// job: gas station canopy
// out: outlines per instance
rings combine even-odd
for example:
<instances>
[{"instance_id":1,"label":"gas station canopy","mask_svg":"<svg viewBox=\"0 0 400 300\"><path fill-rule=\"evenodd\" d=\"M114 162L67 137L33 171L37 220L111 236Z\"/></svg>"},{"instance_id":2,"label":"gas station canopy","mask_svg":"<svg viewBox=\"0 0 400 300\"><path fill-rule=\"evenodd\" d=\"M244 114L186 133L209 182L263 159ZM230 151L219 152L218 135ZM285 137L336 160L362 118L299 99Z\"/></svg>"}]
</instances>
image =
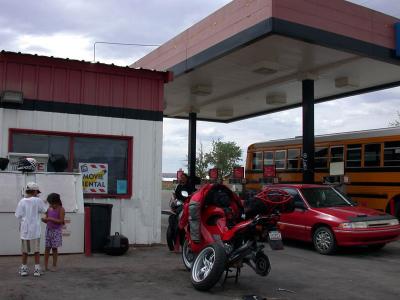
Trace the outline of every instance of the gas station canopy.
<instances>
[{"instance_id":1,"label":"gas station canopy","mask_svg":"<svg viewBox=\"0 0 400 300\"><path fill-rule=\"evenodd\" d=\"M174 80L165 85L164 113L165 117L188 118L189 113L196 113L198 120L229 122L291 108L302 106L302 81L306 79L314 80L314 93L315 103L400 85L400 56L399 37L396 44L396 34L400 36L400 27L398 19L343 0L318 1L314 0L262 0L257 1L245 0L235 0L188 29L136 62L132 66L173 72Z\"/></svg>"}]
</instances>

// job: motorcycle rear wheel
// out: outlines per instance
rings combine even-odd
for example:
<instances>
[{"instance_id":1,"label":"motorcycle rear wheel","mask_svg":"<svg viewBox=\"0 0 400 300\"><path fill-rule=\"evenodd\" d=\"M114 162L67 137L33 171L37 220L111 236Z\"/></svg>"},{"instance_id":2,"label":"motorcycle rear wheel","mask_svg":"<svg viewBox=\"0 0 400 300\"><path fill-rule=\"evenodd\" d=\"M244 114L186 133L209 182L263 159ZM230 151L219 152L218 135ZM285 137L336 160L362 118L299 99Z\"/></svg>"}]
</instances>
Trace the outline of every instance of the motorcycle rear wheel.
<instances>
[{"instance_id":1,"label":"motorcycle rear wheel","mask_svg":"<svg viewBox=\"0 0 400 300\"><path fill-rule=\"evenodd\" d=\"M196 257L195 253L192 252L188 244L188 242L186 239L183 244L182 251L182 258L184 265L187 270L191 270L193 263L194 262Z\"/></svg>"},{"instance_id":2,"label":"motorcycle rear wheel","mask_svg":"<svg viewBox=\"0 0 400 300\"><path fill-rule=\"evenodd\" d=\"M192 285L198 290L205 291L211 289L219 280L226 268L227 261L227 257L224 248L219 244L215 243L206 247L199 253L194 262L192 267L191 276Z\"/></svg>"},{"instance_id":3,"label":"motorcycle rear wheel","mask_svg":"<svg viewBox=\"0 0 400 300\"><path fill-rule=\"evenodd\" d=\"M168 247L170 251L173 251L175 247L175 235L173 229L172 230L171 226L168 226L166 233L166 239Z\"/></svg>"}]
</instances>

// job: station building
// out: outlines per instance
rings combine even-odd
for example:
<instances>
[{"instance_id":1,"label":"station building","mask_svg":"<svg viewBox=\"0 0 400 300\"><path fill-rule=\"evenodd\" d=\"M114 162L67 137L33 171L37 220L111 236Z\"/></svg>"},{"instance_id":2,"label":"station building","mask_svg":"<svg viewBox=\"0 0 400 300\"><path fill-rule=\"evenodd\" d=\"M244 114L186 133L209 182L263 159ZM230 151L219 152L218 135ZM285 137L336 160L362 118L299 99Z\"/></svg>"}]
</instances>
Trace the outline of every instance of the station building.
<instances>
[{"instance_id":1,"label":"station building","mask_svg":"<svg viewBox=\"0 0 400 300\"><path fill-rule=\"evenodd\" d=\"M163 86L172 78L170 73L80 61L1 51L0 56L0 157L10 157L9 169L12 165L13 154L27 153L40 161L42 153L46 157L66 158L67 163L64 172L81 172L80 167L86 164L92 173L87 173L84 189L85 202L97 202L113 204L112 213L111 233L119 231L129 238L131 243L140 244L159 243L161 233L161 176L163 101ZM53 165L44 161L38 165L42 171L55 172ZM107 174L100 180L93 179L93 174ZM56 185L53 192L57 192Z\"/></svg>"}]
</instances>

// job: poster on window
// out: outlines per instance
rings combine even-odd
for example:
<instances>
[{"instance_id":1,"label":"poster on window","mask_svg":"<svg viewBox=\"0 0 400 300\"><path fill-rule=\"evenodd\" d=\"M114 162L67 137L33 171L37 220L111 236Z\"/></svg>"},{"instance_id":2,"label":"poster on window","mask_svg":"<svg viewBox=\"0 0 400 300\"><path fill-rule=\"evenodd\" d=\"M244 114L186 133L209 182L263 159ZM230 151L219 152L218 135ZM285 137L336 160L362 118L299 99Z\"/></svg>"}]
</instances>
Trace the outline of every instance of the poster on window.
<instances>
[{"instance_id":1,"label":"poster on window","mask_svg":"<svg viewBox=\"0 0 400 300\"><path fill-rule=\"evenodd\" d=\"M84 193L97 194L108 194L108 164L102 163L79 163L79 169L82 174L82 184Z\"/></svg>"}]
</instances>

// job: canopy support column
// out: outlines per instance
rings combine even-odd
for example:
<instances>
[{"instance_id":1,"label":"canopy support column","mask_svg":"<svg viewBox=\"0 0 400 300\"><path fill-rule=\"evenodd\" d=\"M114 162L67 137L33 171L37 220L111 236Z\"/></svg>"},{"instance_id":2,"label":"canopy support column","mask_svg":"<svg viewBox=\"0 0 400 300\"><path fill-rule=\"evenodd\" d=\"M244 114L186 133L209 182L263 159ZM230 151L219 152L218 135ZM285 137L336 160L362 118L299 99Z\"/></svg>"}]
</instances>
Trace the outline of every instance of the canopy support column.
<instances>
[{"instance_id":1,"label":"canopy support column","mask_svg":"<svg viewBox=\"0 0 400 300\"><path fill-rule=\"evenodd\" d=\"M302 80L302 99L303 121L303 131L302 135L303 151L303 183L314 183L314 166L315 146L314 135L315 137L314 126L314 80L308 79Z\"/></svg>"},{"instance_id":2,"label":"canopy support column","mask_svg":"<svg viewBox=\"0 0 400 300\"><path fill-rule=\"evenodd\" d=\"M189 178L193 180L196 175L196 130L197 114L192 112L190 113L189 114L189 129L188 150L188 172Z\"/></svg>"}]
</instances>

